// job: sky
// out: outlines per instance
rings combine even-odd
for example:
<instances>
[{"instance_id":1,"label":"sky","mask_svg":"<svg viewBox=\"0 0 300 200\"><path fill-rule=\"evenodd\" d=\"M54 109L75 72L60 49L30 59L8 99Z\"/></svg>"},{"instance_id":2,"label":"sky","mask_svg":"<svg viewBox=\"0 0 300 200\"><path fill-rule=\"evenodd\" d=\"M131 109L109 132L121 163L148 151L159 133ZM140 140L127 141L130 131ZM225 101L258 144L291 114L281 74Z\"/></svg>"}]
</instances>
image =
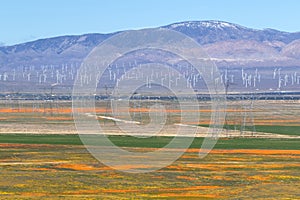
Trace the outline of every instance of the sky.
<instances>
[{"instance_id":1,"label":"sky","mask_svg":"<svg viewBox=\"0 0 300 200\"><path fill-rule=\"evenodd\" d=\"M292 32L300 31L300 0L190 0L84 0L0 0L0 46L21 43L38 39L58 36L63 35L78 35L86 33L108 33L122 30L137 29L161 26L177 22L193 20L218 20L230 22L257 29L270 28Z\"/></svg>"}]
</instances>

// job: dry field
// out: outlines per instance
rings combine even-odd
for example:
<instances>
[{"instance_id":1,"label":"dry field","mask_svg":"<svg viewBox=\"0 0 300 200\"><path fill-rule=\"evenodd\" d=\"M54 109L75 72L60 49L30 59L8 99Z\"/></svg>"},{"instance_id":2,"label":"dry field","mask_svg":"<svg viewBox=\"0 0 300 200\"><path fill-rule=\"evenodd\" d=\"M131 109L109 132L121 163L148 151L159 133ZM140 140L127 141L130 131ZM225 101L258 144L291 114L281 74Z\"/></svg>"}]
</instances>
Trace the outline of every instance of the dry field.
<instances>
[{"instance_id":1,"label":"dry field","mask_svg":"<svg viewBox=\"0 0 300 200\"><path fill-rule=\"evenodd\" d=\"M224 129L230 130L224 131L222 137L250 136L275 138L282 137L292 137L286 135L298 135L297 128L300 127L300 101L269 100L267 101L260 100L254 101L251 107L251 101L228 101L226 110L227 114L225 120ZM69 101L20 101L10 102L0 100L0 133L26 133L49 134L77 134L72 115L72 103ZM166 129L161 132L160 135L173 135L176 130L176 124L180 122L180 109L176 103L161 101L160 103L165 105L167 113ZM200 119L199 121L191 121L189 125L202 125L198 132L198 137L204 137L207 130L206 126L210 124L211 116L210 102L200 101L199 107ZM133 120L138 121L145 124L149 122L149 104L158 103L149 101L145 103L141 102L139 107L134 106L135 102L131 106L130 111ZM111 112L111 107L106 101L97 101L95 111L97 116L108 116ZM110 134L122 134L115 125L114 121L105 119L98 117L99 123L104 124L105 130ZM290 127L295 130L290 133L285 131L283 134L279 131L271 131L274 126ZM196 111L190 110L186 112L194 112ZM262 129L260 126L264 126Z\"/></svg>"}]
</instances>

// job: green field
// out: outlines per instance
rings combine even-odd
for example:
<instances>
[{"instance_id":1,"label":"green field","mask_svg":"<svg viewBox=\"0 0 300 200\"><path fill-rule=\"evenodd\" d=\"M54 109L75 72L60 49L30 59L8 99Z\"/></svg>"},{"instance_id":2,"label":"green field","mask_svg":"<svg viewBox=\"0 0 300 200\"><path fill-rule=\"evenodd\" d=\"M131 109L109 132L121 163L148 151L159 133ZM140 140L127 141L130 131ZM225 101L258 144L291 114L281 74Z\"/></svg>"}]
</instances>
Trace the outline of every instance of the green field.
<instances>
[{"instance_id":1,"label":"green field","mask_svg":"<svg viewBox=\"0 0 300 200\"><path fill-rule=\"evenodd\" d=\"M300 139L279 139L257 138L236 138L226 139L220 138L216 144L215 148L220 149L300 149ZM53 134L49 135L19 134L0 134L0 143L9 143L32 144L51 144L74 145L83 145L78 135L57 135ZM164 146L170 142L173 137L162 137L140 138L129 136L109 136L109 138L112 142L118 146L125 147L132 147L155 148L160 148ZM204 138L195 138L190 148L200 148Z\"/></svg>"},{"instance_id":2,"label":"green field","mask_svg":"<svg viewBox=\"0 0 300 200\"><path fill-rule=\"evenodd\" d=\"M256 125L255 127L256 131L261 132L274 133L278 134L291 135L296 135L300 136L300 126L278 126L274 125L270 126L260 125Z\"/></svg>"},{"instance_id":3,"label":"green field","mask_svg":"<svg viewBox=\"0 0 300 200\"><path fill-rule=\"evenodd\" d=\"M224 128L226 128L229 130L239 130L250 131L259 132L270 133L286 135L295 135L300 136L300 126L287 126L269 125L256 125L252 127L248 126L242 127L240 125L236 126L232 125L224 125ZM209 125L207 124L200 124L199 126L205 127L209 127Z\"/></svg>"}]
</instances>

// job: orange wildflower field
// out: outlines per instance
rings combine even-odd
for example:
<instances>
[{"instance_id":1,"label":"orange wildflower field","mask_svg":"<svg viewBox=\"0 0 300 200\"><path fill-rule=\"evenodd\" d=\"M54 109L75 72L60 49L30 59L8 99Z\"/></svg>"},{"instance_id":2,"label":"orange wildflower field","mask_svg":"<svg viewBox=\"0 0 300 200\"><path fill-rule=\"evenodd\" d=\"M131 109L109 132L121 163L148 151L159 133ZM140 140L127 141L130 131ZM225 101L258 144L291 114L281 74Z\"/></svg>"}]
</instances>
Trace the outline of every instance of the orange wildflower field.
<instances>
[{"instance_id":1,"label":"orange wildflower field","mask_svg":"<svg viewBox=\"0 0 300 200\"><path fill-rule=\"evenodd\" d=\"M247 199L298 199L300 194L300 150L275 150L241 149L235 150L215 149L206 157L201 160L198 156L199 149L190 149L179 159L172 164L157 171L139 174L120 172L102 164L91 156L83 146L59 145L1 144L0 165L1 174L0 185L0 199L26 199L31 198L38 199L42 198L49 199L128 199ZM125 165L123 169L138 168L138 166ZM145 150L141 147L140 151Z\"/></svg>"}]
</instances>

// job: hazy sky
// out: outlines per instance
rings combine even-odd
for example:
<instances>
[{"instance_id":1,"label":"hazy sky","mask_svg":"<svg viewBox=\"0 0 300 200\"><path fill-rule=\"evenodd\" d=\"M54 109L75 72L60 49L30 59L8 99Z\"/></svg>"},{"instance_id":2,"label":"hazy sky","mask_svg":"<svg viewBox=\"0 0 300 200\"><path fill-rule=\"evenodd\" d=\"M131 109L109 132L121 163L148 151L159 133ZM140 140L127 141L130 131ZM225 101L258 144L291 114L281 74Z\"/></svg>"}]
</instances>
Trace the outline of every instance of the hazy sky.
<instances>
[{"instance_id":1,"label":"hazy sky","mask_svg":"<svg viewBox=\"0 0 300 200\"><path fill-rule=\"evenodd\" d=\"M209 0L104 0L29 0L0 0L0 45L4 44L9 45L33 40L37 39L62 35L70 35L96 32L103 33L113 32L126 29L136 29L148 27L155 27L181 21L194 20L221 20L235 23L252 28L272 28L287 31L300 31L300 1L296 0Z\"/></svg>"}]
</instances>

